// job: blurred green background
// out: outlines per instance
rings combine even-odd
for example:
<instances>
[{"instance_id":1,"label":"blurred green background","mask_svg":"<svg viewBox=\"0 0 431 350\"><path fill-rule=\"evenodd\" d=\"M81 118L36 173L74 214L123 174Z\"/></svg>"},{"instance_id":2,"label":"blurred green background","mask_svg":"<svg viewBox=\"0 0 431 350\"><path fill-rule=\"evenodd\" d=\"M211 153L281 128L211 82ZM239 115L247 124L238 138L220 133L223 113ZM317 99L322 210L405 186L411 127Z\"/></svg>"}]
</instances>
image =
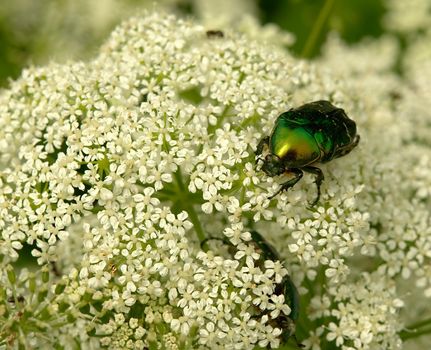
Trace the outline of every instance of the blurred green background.
<instances>
[{"instance_id":1,"label":"blurred green background","mask_svg":"<svg viewBox=\"0 0 431 350\"><path fill-rule=\"evenodd\" d=\"M14 79L18 77L23 68L31 64L45 64L51 60L60 61L67 59L85 59L97 52L97 48L105 39L113 28L124 18L142 8L155 8L154 2L146 0L109 0L97 1L101 8L110 12L109 16L95 12L93 7L79 0L73 6L69 0L16 0L0 6L0 86L7 86L8 79ZM297 56L308 58L316 57L329 32L335 31L348 43L355 43L366 37L377 37L383 34L382 19L385 13L384 0L249 0L262 24L274 23L295 35L296 40L291 49ZM162 0L164 9L188 16L198 16L196 0ZM326 16L317 31L314 39L310 44L310 35L326 5ZM118 11L111 10L118 6Z\"/></svg>"},{"instance_id":2,"label":"blurred green background","mask_svg":"<svg viewBox=\"0 0 431 350\"><path fill-rule=\"evenodd\" d=\"M365 37L378 37L384 32L381 24L385 9L381 0L335 0L331 1L325 0L287 0L283 1L273 0L259 0L259 6L261 13L261 20L263 23L272 22L280 26L281 28L293 33L297 39L291 49L299 56L303 56L305 45L318 18L319 14L326 4L330 7L330 11L329 15L317 37L316 43L306 57L314 57L319 54L321 47L330 31L335 31L348 43L354 43L359 41Z\"/></svg>"}]
</instances>

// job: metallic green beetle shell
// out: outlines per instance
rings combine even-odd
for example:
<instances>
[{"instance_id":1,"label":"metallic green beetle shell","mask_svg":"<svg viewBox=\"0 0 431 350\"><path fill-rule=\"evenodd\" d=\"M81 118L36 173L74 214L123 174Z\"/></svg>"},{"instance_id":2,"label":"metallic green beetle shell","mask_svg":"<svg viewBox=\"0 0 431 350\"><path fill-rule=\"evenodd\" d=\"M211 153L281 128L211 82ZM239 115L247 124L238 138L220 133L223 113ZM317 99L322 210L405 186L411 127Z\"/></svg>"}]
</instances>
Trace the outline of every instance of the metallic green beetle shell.
<instances>
[{"instance_id":1,"label":"metallic green beetle shell","mask_svg":"<svg viewBox=\"0 0 431 350\"><path fill-rule=\"evenodd\" d=\"M289 276L290 275L286 275L279 286L280 289L280 286L285 297L285 302L291 307L291 312L288 317L294 322L298 321L300 309L299 307L300 303L298 290Z\"/></svg>"},{"instance_id":2,"label":"metallic green beetle shell","mask_svg":"<svg viewBox=\"0 0 431 350\"><path fill-rule=\"evenodd\" d=\"M270 152L280 158L283 163L290 168L299 168L317 162L324 163L348 153L356 139L356 123L348 117L343 109L335 107L329 101L316 101L301 106L281 114L277 119L269 141Z\"/></svg>"},{"instance_id":3,"label":"metallic green beetle shell","mask_svg":"<svg viewBox=\"0 0 431 350\"><path fill-rule=\"evenodd\" d=\"M294 322L296 322L299 316L299 306L300 302L299 298L299 294L296 287L293 282L287 274L283 279L280 284L277 285L276 290L277 294L283 294L285 298L285 302L291 308L291 312L288 317ZM250 231L251 235L253 241L260 250L262 255L265 260L280 261L282 260L279 255L276 249L269 243L266 240L259 232L253 230ZM287 335L290 336L291 334Z\"/></svg>"},{"instance_id":4,"label":"metallic green beetle shell","mask_svg":"<svg viewBox=\"0 0 431 350\"><path fill-rule=\"evenodd\" d=\"M320 188L325 176L321 169L314 165L318 163L324 163L347 154L358 145L360 138L356 133L356 123L348 117L343 109L333 106L330 102L321 100L309 103L281 114L277 119L270 136L266 136L258 143L255 153L257 157L256 162L262 161L261 170L268 176L276 176L284 174L291 175L291 178L284 182L281 186L269 199L273 198L280 193L293 187L303 176L303 172L307 172L316 176L315 181L317 188L317 197L310 205L314 206L319 200L321 192ZM261 156L265 149L267 150L263 159Z\"/></svg>"},{"instance_id":5,"label":"metallic green beetle shell","mask_svg":"<svg viewBox=\"0 0 431 350\"><path fill-rule=\"evenodd\" d=\"M313 135L301 126L297 127L284 118L278 118L270 139L270 152L282 160L288 163L290 167L302 167L319 159L321 155L321 150Z\"/></svg>"}]
</instances>

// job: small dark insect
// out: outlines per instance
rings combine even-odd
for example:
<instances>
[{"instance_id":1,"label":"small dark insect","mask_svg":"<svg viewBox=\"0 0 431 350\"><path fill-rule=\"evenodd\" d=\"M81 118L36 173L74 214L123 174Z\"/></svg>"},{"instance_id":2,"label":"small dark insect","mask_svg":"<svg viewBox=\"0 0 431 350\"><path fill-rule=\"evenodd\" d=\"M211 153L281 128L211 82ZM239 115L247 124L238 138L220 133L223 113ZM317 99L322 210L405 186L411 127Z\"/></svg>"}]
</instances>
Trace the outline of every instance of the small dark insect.
<instances>
[{"instance_id":1,"label":"small dark insect","mask_svg":"<svg viewBox=\"0 0 431 350\"><path fill-rule=\"evenodd\" d=\"M283 113L278 117L270 135L263 138L259 143L255 152L257 158L256 162L263 161L262 170L269 176L277 176L283 174L291 174L295 177L283 183L278 191L268 198L273 198L281 192L293 187L303 176L303 171L316 175L317 198L309 205L313 206L319 201L321 184L324 179L323 171L314 165L321 163L325 163L345 155L358 145L360 138L356 131L356 123L347 116L343 109L336 107L329 102L323 100L309 103ZM266 153L265 158L260 157L265 149Z\"/></svg>"},{"instance_id":2,"label":"small dark insect","mask_svg":"<svg viewBox=\"0 0 431 350\"><path fill-rule=\"evenodd\" d=\"M390 97L395 101L397 101L401 99L402 97L401 93L397 91L391 91L389 94Z\"/></svg>"},{"instance_id":3,"label":"small dark insect","mask_svg":"<svg viewBox=\"0 0 431 350\"><path fill-rule=\"evenodd\" d=\"M223 38L224 36L224 35L223 31L219 30L210 30L206 31L207 38Z\"/></svg>"},{"instance_id":4,"label":"small dark insect","mask_svg":"<svg viewBox=\"0 0 431 350\"><path fill-rule=\"evenodd\" d=\"M21 303L25 301L25 298L23 296L19 295L16 298L12 296L7 299L8 302L14 304L16 300L19 303Z\"/></svg>"}]
</instances>

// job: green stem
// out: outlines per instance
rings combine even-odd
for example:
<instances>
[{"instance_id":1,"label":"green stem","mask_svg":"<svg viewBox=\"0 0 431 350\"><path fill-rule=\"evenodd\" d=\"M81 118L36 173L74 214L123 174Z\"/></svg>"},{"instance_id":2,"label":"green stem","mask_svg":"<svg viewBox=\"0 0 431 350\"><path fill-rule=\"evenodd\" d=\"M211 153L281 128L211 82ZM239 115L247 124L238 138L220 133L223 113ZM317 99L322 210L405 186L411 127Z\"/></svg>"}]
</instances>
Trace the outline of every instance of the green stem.
<instances>
[{"instance_id":1,"label":"green stem","mask_svg":"<svg viewBox=\"0 0 431 350\"><path fill-rule=\"evenodd\" d=\"M300 297L300 314L299 319L296 325L298 330L297 335L304 338L309 334L308 330L315 329L315 322L309 319L306 314L307 308L310 303L310 296L314 288L314 287L306 277L303 281L304 286L308 289L308 293Z\"/></svg>"},{"instance_id":2,"label":"green stem","mask_svg":"<svg viewBox=\"0 0 431 350\"><path fill-rule=\"evenodd\" d=\"M323 27L329 17L334 4L336 0L326 0L322 9L320 12L318 17L307 40L302 52L301 56L305 58L309 58L315 46L320 33L321 33Z\"/></svg>"},{"instance_id":3,"label":"green stem","mask_svg":"<svg viewBox=\"0 0 431 350\"><path fill-rule=\"evenodd\" d=\"M206 236L204 232L201 224L197 214L192 204L188 203L186 203L185 208L194 226L197 235L200 242L203 242L206 238Z\"/></svg>"},{"instance_id":4,"label":"green stem","mask_svg":"<svg viewBox=\"0 0 431 350\"><path fill-rule=\"evenodd\" d=\"M200 242L203 242L206 238L202 225L191 201L188 197L188 192L183 182L183 179L180 168L178 168L177 172L174 173L175 178L179 189L179 193L182 198L182 204L184 209L188 214L189 217L193 224L196 233Z\"/></svg>"},{"instance_id":5,"label":"green stem","mask_svg":"<svg viewBox=\"0 0 431 350\"><path fill-rule=\"evenodd\" d=\"M406 329L409 329L414 330L418 328L423 327L423 326L431 324L431 318L427 318L429 319L422 320L407 326L406 325Z\"/></svg>"},{"instance_id":6,"label":"green stem","mask_svg":"<svg viewBox=\"0 0 431 350\"><path fill-rule=\"evenodd\" d=\"M400 337L403 341L414 338L417 338L423 335L430 334L431 334L431 328L429 328L419 331L415 330L409 331L404 331L400 333Z\"/></svg>"},{"instance_id":7,"label":"green stem","mask_svg":"<svg viewBox=\"0 0 431 350\"><path fill-rule=\"evenodd\" d=\"M431 324L431 318L429 318L414 323L410 325L408 325L404 331L400 332L400 339L405 340L419 337L426 334L431 334L431 328L429 327ZM422 328L425 327L425 329Z\"/></svg>"}]
</instances>

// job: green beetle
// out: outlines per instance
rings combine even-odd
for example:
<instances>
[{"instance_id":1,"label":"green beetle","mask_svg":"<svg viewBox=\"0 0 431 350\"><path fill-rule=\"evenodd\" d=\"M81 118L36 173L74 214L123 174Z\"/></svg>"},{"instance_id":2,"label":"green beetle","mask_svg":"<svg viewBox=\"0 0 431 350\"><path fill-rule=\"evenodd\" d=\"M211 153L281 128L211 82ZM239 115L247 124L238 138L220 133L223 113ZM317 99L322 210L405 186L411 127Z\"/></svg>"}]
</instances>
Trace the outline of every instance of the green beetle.
<instances>
[{"instance_id":1,"label":"green beetle","mask_svg":"<svg viewBox=\"0 0 431 350\"><path fill-rule=\"evenodd\" d=\"M281 192L293 187L303 176L303 171L316 175L317 196L310 206L316 205L320 197L320 187L324 177L323 172L315 164L328 162L334 159L348 154L359 143L360 137L356 134L356 123L348 117L343 109L336 107L327 101L323 100L309 103L283 113L277 118L275 125L270 135L263 138L259 143L256 150L257 161L263 161L262 170L269 176L277 176L285 173L294 175L294 177L282 184L279 190L269 198L273 198ZM264 158L260 157L265 147L268 152Z\"/></svg>"},{"instance_id":2,"label":"green beetle","mask_svg":"<svg viewBox=\"0 0 431 350\"><path fill-rule=\"evenodd\" d=\"M303 347L297 339L295 334L296 330L296 322L298 319L300 310L299 307L300 301L297 289L290 277L287 275L283 277L281 282L275 286L275 293L279 295L284 295L285 303L290 307L291 311L289 315L281 314L272 322L274 326L281 328L283 332L281 336L284 342L287 342L291 337L295 340L296 344L299 348ZM260 254L260 258L256 266L263 266L265 260L282 261L276 249L258 232L254 230L250 230L252 241L256 245L256 249ZM214 237L209 237L201 242L201 248L209 241L214 240L218 240L231 247L234 248L231 242L224 238Z\"/></svg>"},{"instance_id":3,"label":"green beetle","mask_svg":"<svg viewBox=\"0 0 431 350\"><path fill-rule=\"evenodd\" d=\"M295 324L298 319L300 310L299 307L300 302L299 298L299 294L296 287L290 277L286 275L281 282L277 285L275 290L276 294L283 294L285 298L285 303L290 306L291 311L289 315L280 314L276 319L276 323L283 331L282 336L284 341L287 342L290 337L294 338L298 347L302 347L295 335L296 328ZM254 231L250 231L253 242L258 248L264 260L281 261L281 259L275 248L269 243L265 239L259 232L252 230Z\"/></svg>"}]
</instances>

